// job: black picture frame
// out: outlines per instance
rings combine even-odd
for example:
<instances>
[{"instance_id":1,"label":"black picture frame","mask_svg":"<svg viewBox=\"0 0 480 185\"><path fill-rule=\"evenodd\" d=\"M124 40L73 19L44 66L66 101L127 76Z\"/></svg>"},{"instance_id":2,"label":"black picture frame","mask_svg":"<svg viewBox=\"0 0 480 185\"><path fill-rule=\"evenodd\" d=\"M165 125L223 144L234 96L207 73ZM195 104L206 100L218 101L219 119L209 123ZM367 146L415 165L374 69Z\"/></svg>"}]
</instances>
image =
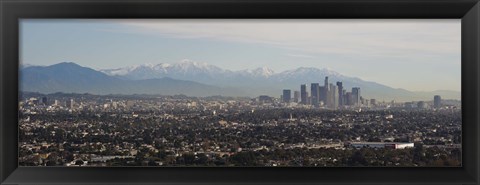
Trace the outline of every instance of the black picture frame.
<instances>
[{"instance_id":1,"label":"black picture frame","mask_svg":"<svg viewBox=\"0 0 480 185\"><path fill-rule=\"evenodd\" d=\"M479 152L479 119L480 23L480 5L478 0L297 0L176 0L99 0L0 0L0 25L1 29L0 40L0 142L0 184L212 184L479 184L480 173L478 156ZM139 167L18 167L18 85L19 53L19 21L23 18L167 18L273 18L305 19L328 18L416 19L421 18L446 18L461 19L462 37L462 84L462 143L463 167L441 168L420 167L414 168L379 168L375 167L353 168L295 168L291 167L279 168L265 168L241 167L237 168L209 167L183 167L179 168L165 167L161 168Z\"/></svg>"}]
</instances>

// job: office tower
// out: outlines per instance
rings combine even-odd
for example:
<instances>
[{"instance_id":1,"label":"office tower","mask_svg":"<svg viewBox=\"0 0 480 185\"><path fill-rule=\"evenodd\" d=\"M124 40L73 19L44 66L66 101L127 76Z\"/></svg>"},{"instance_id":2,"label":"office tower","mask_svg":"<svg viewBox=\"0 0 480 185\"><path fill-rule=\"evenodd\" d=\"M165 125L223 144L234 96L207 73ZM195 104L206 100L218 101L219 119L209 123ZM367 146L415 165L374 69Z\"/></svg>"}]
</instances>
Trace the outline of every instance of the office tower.
<instances>
[{"instance_id":1,"label":"office tower","mask_svg":"<svg viewBox=\"0 0 480 185\"><path fill-rule=\"evenodd\" d=\"M330 92L328 80L328 76L326 76L324 81L324 85L322 90L318 93L322 94L320 96L320 100L324 102L325 105L328 105L329 103L329 99L330 95L329 94Z\"/></svg>"},{"instance_id":2,"label":"office tower","mask_svg":"<svg viewBox=\"0 0 480 185\"><path fill-rule=\"evenodd\" d=\"M372 106L376 106L376 99L370 99L370 103Z\"/></svg>"},{"instance_id":3,"label":"office tower","mask_svg":"<svg viewBox=\"0 0 480 185\"><path fill-rule=\"evenodd\" d=\"M326 103L327 99L327 93L325 91L325 87L323 86L319 86L319 102L321 102Z\"/></svg>"},{"instance_id":4,"label":"office tower","mask_svg":"<svg viewBox=\"0 0 480 185\"><path fill-rule=\"evenodd\" d=\"M434 108L440 108L441 106L441 96L437 95L435 95L434 98Z\"/></svg>"},{"instance_id":5,"label":"office tower","mask_svg":"<svg viewBox=\"0 0 480 185\"><path fill-rule=\"evenodd\" d=\"M42 103L43 105L47 105L48 104L47 100L48 101L47 97L42 97Z\"/></svg>"},{"instance_id":6,"label":"office tower","mask_svg":"<svg viewBox=\"0 0 480 185\"><path fill-rule=\"evenodd\" d=\"M307 95L306 94L307 100L306 104L308 105L311 105L312 103L311 98L308 92L306 93Z\"/></svg>"},{"instance_id":7,"label":"office tower","mask_svg":"<svg viewBox=\"0 0 480 185\"><path fill-rule=\"evenodd\" d=\"M291 91L292 90L287 89L283 90L283 102L288 103L290 102L291 98Z\"/></svg>"},{"instance_id":8,"label":"office tower","mask_svg":"<svg viewBox=\"0 0 480 185\"><path fill-rule=\"evenodd\" d=\"M349 106L354 105L352 93L350 92L346 92L345 97L346 101L346 105L351 105Z\"/></svg>"},{"instance_id":9,"label":"office tower","mask_svg":"<svg viewBox=\"0 0 480 185\"><path fill-rule=\"evenodd\" d=\"M360 98L361 94L360 89L359 87L353 87L352 90L352 95L353 97L352 102L354 106L359 106L361 102L360 103Z\"/></svg>"},{"instance_id":10,"label":"office tower","mask_svg":"<svg viewBox=\"0 0 480 185\"><path fill-rule=\"evenodd\" d=\"M338 104L339 106L343 106L344 105L343 100L344 91L343 88L343 84L344 83L340 82L335 83L337 84L338 90Z\"/></svg>"},{"instance_id":11,"label":"office tower","mask_svg":"<svg viewBox=\"0 0 480 185\"><path fill-rule=\"evenodd\" d=\"M316 106L317 108L319 105L319 84L317 83L311 83L311 97L312 105Z\"/></svg>"},{"instance_id":12,"label":"office tower","mask_svg":"<svg viewBox=\"0 0 480 185\"><path fill-rule=\"evenodd\" d=\"M294 102L297 103L299 102L300 96L300 91L294 91Z\"/></svg>"},{"instance_id":13,"label":"office tower","mask_svg":"<svg viewBox=\"0 0 480 185\"><path fill-rule=\"evenodd\" d=\"M330 84L329 85L328 101L327 107L333 109L337 109L338 107L338 90L336 85Z\"/></svg>"},{"instance_id":14,"label":"office tower","mask_svg":"<svg viewBox=\"0 0 480 185\"><path fill-rule=\"evenodd\" d=\"M307 102L308 94L306 90L306 84L302 84L301 87L301 103L304 104L308 104Z\"/></svg>"},{"instance_id":15,"label":"office tower","mask_svg":"<svg viewBox=\"0 0 480 185\"><path fill-rule=\"evenodd\" d=\"M329 89L328 76L326 76L324 82L324 86L328 92Z\"/></svg>"}]
</instances>

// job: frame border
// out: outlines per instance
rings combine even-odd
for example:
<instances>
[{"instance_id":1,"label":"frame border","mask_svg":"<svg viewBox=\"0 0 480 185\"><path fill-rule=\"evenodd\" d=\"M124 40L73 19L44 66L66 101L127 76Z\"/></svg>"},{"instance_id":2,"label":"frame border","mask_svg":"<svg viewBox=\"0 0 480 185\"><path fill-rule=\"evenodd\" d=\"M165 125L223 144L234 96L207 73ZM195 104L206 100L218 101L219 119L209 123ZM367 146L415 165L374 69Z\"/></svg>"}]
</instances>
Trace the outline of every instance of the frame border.
<instances>
[{"instance_id":1,"label":"frame border","mask_svg":"<svg viewBox=\"0 0 480 185\"><path fill-rule=\"evenodd\" d=\"M0 0L0 115L0 184L348 184L478 184L480 179L478 154L480 154L479 139L479 111L480 101L478 97L480 92L479 80L480 62L480 4L478 0L329 0L245 0L241 1L231 0L98 0ZM17 146L18 112L14 107L18 107L19 20L23 18L194 18L245 18L249 19L258 18L276 19L281 18L293 19L304 18L310 19L317 18L374 18L379 19L448 18L461 19L462 27L462 142L462 159L463 166L458 168L403 167L378 168L374 167L360 168L351 167L307 168L283 167L285 168L251 167L228 168L222 167L207 168L203 167L166 168L132 167L81 167L77 168L59 167L18 167L18 150Z\"/></svg>"}]
</instances>

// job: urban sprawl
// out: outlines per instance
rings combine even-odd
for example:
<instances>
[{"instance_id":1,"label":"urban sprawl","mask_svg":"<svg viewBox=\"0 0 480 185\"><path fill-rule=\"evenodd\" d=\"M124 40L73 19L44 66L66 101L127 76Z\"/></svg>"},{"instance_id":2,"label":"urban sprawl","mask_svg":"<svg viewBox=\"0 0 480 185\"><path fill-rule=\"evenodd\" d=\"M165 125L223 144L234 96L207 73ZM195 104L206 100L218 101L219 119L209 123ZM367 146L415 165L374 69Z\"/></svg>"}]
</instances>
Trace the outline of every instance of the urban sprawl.
<instances>
[{"instance_id":1,"label":"urban sprawl","mask_svg":"<svg viewBox=\"0 0 480 185\"><path fill-rule=\"evenodd\" d=\"M360 88L354 86L349 93L340 82L331 84L326 76L322 87L317 83L311 83L307 93L307 84L300 84L300 91L292 91L286 88L279 98L263 95L254 98L213 96L209 97L190 97L182 95L165 96L157 95L102 95L61 93L47 94L24 92L20 95L19 110L19 162L21 166L288 166L336 167L341 166L461 166L461 128L462 124L460 100L442 100L440 96L435 96L430 100L411 102L379 101L373 98L369 99L362 97Z\"/></svg>"}]
</instances>

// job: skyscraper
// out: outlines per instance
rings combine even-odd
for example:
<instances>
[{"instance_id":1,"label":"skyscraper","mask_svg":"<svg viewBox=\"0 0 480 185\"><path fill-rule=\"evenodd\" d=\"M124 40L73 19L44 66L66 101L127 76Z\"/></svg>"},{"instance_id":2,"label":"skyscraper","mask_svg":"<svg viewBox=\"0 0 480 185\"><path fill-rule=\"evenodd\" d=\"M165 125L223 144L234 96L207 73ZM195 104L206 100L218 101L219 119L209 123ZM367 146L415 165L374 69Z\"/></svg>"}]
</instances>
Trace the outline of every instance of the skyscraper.
<instances>
[{"instance_id":1,"label":"skyscraper","mask_svg":"<svg viewBox=\"0 0 480 185\"><path fill-rule=\"evenodd\" d=\"M328 105L330 103L329 100L330 94L330 90L328 80L328 76L326 76L324 81L324 85L323 88L320 92L321 96L320 94L320 100L324 102L325 105Z\"/></svg>"},{"instance_id":2,"label":"skyscraper","mask_svg":"<svg viewBox=\"0 0 480 185\"><path fill-rule=\"evenodd\" d=\"M329 89L328 76L326 76L324 82L324 86L328 92Z\"/></svg>"},{"instance_id":3,"label":"skyscraper","mask_svg":"<svg viewBox=\"0 0 480 185\"><path fill-rule=\"evenodd\" d=\"M346 105L351 105L349 106L354 105L352 93L350 92L346 92L345 95Z\"/></svg>"},{"instance_id":4,"label":"skyscraper","mask_svg":"<svg viewBox=\"0 0 480 185\"><path fill-rule=\"evenodd\" d=\"M306 84L302 84L301 87L301 103L303 104L307 104L307 99L308 95L306 89Z\"/></svg>"},{"instance_id":5,"label":"skyscraper","mask_svg":"<svg viewBox=\"0 0 480 185\"><path fill-rule=\"evenodd\" d=\"M360 99L361 95L360 88L358 87L353 87L352 90L353 102L352 102L354 106L359 106L361 104Z\"/></svg>"},{"instance_id":6,"label":"skyscraper","mask_svg":"<svg viewBox=\"0 0 480 185\"><path fill-rule=\"evenodd\" d=\"M337 84L338 90L338 104L339 106L343 106L344 105L343 100L344 91L343 90L343 84L344 83L340 82L335 83Z\"/></svg>"},{"instance_id":7,"label":"skyscraper","mask_svg":"<svg viewBox=\"0 0 480 185\"><path fill-rule=\"evenodd\" d=\"M319 84L317 83L311 83L311 97L312 105L316 106L317 108L319 105Z\"/></svg>"},{"instance_id":8,"label":"skyscraper","mask_svg":"<svg viewBox=\"0 0 480 185\"><path fill-rule=\"evenodd\" d=\"M300 96L300 91L294 91L294 102L297 103L299 102Z\"/></svg>"},{"instance_id":9,"label":"skyscraper","mask_svg":"<svg viewBox=\"0 0 480 185\"><path fill-rule=\"evenodd\" d=\"M325 87L323 86L319 86L319 102L321 102L326 103L327 95L325 92Z\"/></svg>"},{"instance_id":10,"label":"skyscraper","mask_svg":"<svg viewBox=\"0 0 480 185\"><path fill-rule=\"evenodd\" d=\"M47 97L42 97L42 104L47 105L48 103L48 101Z\"/></svg>"},{"instance_id":11,"label":"skyscraper","mask_svg":"<svg viewBox=\"0 0 480 185\"><path fill-rule=\"evenodd\" d=\"M283 94L282 99L283 97L283 102L288 103L290 102L291 98L291 90L287 89L285 89L284 91L283 89Z\"/></svg>"},{"instance_id":12,"label":"skyscraper","mask_svg":"<svg viewBox=\"0 0 480 185\"><path fill-rule=\"evenodd\" d=\"M441 106L441 96L439 95L435 95L434 98L434 107L436 108L440 108Z\"/></svg>"},{"instance_id":13,"label":"skyscraper","mask_svg":"<svg viewBox=\"0 0 480 185\"><path fill-rule=\"evenodd\" d=\"M329 91L328 96L329 94L328 101L328 105L327 103L328 108L335 109L339 108L338 107L338 90L336 85L330 84L329 85Z\"/></svg>"}]
</instances>

